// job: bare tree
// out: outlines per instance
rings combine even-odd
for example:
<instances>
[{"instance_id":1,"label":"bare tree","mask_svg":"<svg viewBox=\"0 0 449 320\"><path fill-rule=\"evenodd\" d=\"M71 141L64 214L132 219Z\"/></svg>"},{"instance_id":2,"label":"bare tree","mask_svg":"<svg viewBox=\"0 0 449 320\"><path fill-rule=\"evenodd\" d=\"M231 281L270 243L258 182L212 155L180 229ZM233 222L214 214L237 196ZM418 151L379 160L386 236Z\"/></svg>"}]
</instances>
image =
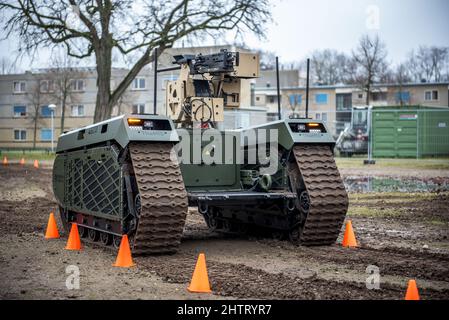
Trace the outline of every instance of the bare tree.
<instances>
[{"instance_id":1,"label":"bare tree","mask_svg":"<svg viewBox=\"0 0 449 320\"><path fill-rule=\"evenodd\" d=\"M438 82L444 81L447 76L445 72L449 65L449 47L438 47L434 46L430 47L425 46L421 46L416 50L411 50L407 63L407 67L415 81L423 82L421 81L429 82L433 81Z\"/></svg>"},{"instance_id":2,"label":"bare tree","mask_svg":"<svg viewBox=\"0 0 449 320\"><path fill-rule=\"evenodd\" d=\"M30 119L33 126L33 149L37 148L36 147L37 139L37 133L38 125L40 121L41 117L40 110L45 103L46 102L45 97L41 90L41 84L42 78L36 75L32 81L28 82L29 86L27 89L26 97L32 109L30 115Z\"/></svg>"},{"instance_id":3,"label":"bare tree","mask_svg":"<svg viewBox=\"0 0 449 320\"><path fill-rule=\"evenodd\" d=\"M444 75L444 70L445 66L449 63L449 48L447 47L437 47L433 46L435 47L430 47L430 55L434 72L434 76L433 80L436 82L440 82L443 81Z\"/></svg>"},{"instance_id":4,"label":"bare tree","mask_svg":"<svg viewBox=\"0 0 449 320\"><path fill-rule=\"evenodd\" d=\"M260 60L260 68L263 70L274 70L276 66L276 55L275 53L270 51L258 50L257 53L259 54Z\"/></svg>"},{"instance_id":5,"label":"bare tree","mask_svg":"<svg viewBox=\"0 0 449 320\"><path fill-rule=\"evenodd\" d=\"M353 58L357 66L357 69L355 81L360 87L360 88L366 92L366 105L370 105L370 97L373 84L379 81L388 68L388 65L386 61L387 53L385 45L378 36L371 37L368 35L364 35L360 40L358 46L353 53Z\"/></svg>"},{"instance_id":6,"label":"bare tree","mask_svg":"<svg viewBox=\"0 0 449 320\"><path fill-rule=\"evenodd\" d=\"M411 78L408 71L407 67L405 63L400 63L396 68L394 75L394 81L398 86L398 92L397 92L399 100L400 106L403 106L405 101L404 101L402 93L403 93L403 87L406 83L411 81Z\"/></svg>"},{"instance_id":7,"label":"bare tree","mask_svg":"<svg viewBox=\"0 0 449 320\"><path fill-rule=\"evenodd\" d=\"M61 106L61 110L60 129L61 133L64 132L67 107L68 103L77 103L77 95L74 94L72 88L72 80L77 79L82 79L86 77L86 73L81 69L76 67L73 59L65 55L59 54L52 57L48 74L49 85L53 88L47 91L51 97L58 101L58 105Z\"/></svg>"},{"instance_id":8,"label":"bare tree","mask_svg":"<svg viewBox=\"0 0 449 320\"><path fill-rule=\"evenodd\" d=\"M311 61L311 65L312 75L317 83L328 85L332 85L345 82L347 78L348 69L350 68L350 57L343 53L337 52L339 51L328 49L323 50L317 50L312 53Z\"/></svg>"},{"instance_id":9,"label":"bare tree","mask_svg":"<svg viewBox=\"0 0 449 320\"><path fill-rule=\"evenodd\" d=\"M2 57L0 63L0 71L3 75L16 73L17 71L15 64L9 59L6 57Z\"/></svg>"},{"instance_id":10,"label":"bare tree","mask_svg":"<svg viewBox=\"0 0 449 320\"><path fill-rule=\"evenodd\" d=\"M301 103L301 99L299 95L295 94L283 94L283 101L286 101L287 106L291 109L291 113L289 116L289 117L294 118L299 118L299 108Z\"/></svg>"},{"instance_id":11,"label":"bare tree","mask_svg":"<svg viewBox=\"0 0 449 320\"><path fill-rule=\"evenodd\" d=\"M106 0L102 1L82 0L64 0L60 1L46 0L0 0L0 10L4 10L3 27L7 38L14 33L20 36L20 51L29 52L37 48L64 44L69 55L81 59L95 55L98 78L96 106L94 121L96 122L110 117L112 109L120 97L143 67L153 61L153 50L159 47L158 54L190 35L201 36L206 34L217 35L230 30L240 34L244 32L252 32L259 36L263 35L263 25L270 17L268 0L185 0L171 1L149 0L136 1L132 0ZM113 53L120 53L123 57L138 56L127 74L113 92L110 86Z\"/></svg>"}]
</instances>

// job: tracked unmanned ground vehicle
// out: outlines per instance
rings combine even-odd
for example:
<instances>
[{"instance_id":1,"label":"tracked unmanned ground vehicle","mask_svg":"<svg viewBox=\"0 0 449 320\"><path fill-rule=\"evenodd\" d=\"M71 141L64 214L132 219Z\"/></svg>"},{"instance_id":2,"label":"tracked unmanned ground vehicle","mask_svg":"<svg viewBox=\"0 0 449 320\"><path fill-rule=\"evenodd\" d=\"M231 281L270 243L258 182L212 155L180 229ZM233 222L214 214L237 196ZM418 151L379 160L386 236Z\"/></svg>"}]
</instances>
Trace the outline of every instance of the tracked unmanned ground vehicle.
<instances>
[{"instance_id":1,"label":"tracked unmanned ground vehicle","mask_svg":"<svg viewBox=\"0 0 449 320\"><path fill-rule=\"evenodd\" d=\"M60 206L61 217L65 226L74 221L78 223L81 235L106 244L119 244L121 234L128 234L132 240L133 252L139 254L173 252L180 243L188 206L196 206L211 229L227 232L245 232L252 229L268 230L278 237L288 236L292 242L308 245L327 245L335 242L346 214L348 203L347 195L333 157L334 141L323 122L306 119L279 120L259 126L237 130L214 130L215 137L222 136L235 152L230 161L224 145L203 138L210 129L219 127L224 118L224 109L239 108L242 101L242 89L249 79L257 77L259 72L258 55L223 51L214 55L176 56L175 61L181 70L178 80L167 83L167 116L145 115L124 115L64 134L59 138L53 176L53 189ZM200 153L214 159L207 164L202 157L195 161L194 143L200 144ZM252 152L265 154L254 161L250 160ZM269 171L266 162L269 157L276 170ZM186 154L186 149L176 147L189 140ZM259 137L264 135L269 139L260 141ZM240 151L242 161L236 161Z\"/></svg>"}]
</instances>

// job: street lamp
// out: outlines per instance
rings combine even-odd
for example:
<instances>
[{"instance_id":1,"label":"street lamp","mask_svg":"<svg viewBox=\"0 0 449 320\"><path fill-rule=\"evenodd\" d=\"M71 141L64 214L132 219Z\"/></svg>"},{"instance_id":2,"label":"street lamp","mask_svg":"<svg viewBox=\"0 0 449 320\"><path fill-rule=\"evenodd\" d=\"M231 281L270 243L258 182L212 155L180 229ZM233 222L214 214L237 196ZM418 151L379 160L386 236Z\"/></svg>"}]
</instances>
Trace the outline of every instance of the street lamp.
<instances>
[{"instance_id":1,"label":"street lamp","mask_svg":"<svg viewBox=\"0 0 449 320\"><path fill-rule=\"evenodd\" d=\"M51 128L52 126L51 133L51 148L52 154L54 151L54 112L56 108L56 106L55 104L52 104L48 105L48 107L51 111Z\"/></svg>"}]
</instances>

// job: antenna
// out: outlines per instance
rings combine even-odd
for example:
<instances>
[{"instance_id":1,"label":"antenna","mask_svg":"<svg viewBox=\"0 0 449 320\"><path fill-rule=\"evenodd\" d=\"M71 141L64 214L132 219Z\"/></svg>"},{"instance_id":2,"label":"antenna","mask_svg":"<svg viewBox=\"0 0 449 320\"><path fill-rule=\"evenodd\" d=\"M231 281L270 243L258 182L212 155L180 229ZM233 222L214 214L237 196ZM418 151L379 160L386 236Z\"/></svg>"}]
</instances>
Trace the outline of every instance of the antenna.
<instances>
[{"instance_id":1,"label":"antenna","mask_svg":"<svg viewBox=\"0 0 449 320\"><path fill-rule=\"evenodd\" d=\"M278 119L281 120L281 112L280 87L279 67L279 58L277 55L276 60L276 72L277 90L277 94L278 112Z\"/></svg>"},{"instance_id":2,"label":"antenna","mask_svg":"<svg viewBox=\"0 0 449 320\"><path fill-rule=\"evenodd\" d=\"M307 62L307 72L306 89L306 107L305 118L308 119L309 100L309 89L310 71L310 60L308 57Z\"/></svg>"},{"instance_id":3,"label":"antenna","mask_svg":"<svg viewBox=\"0 0 449 320\"><path fill-rule=\"evenodd\" d=\"M157 91L158 73L172 71L181 69L181 66L170 67L166 68L158 69L158 48L155 48L154 51L154 87L153 100L154 98L153 105L153 111L154 115L157 115Z\"/></svg>"},{"instance_id":4,"label":"antenna","mask_svg":"<svg viewBox=\"0 0 449 320\"><path fill-rule=\"evenodd\" d=\"M154 115L158 114L157 113L157 91L158 65L158 48L155 48L154 51L154 84L153 111Z\"/></svg>"}]
</instances>

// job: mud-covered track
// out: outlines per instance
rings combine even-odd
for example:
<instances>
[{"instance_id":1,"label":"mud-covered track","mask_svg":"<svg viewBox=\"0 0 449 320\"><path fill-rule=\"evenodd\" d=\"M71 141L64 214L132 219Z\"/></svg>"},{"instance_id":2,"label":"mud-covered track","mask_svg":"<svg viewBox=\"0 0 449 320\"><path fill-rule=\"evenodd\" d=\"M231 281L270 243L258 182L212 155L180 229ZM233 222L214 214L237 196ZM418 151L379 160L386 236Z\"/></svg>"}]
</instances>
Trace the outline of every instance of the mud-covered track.
<instances>
[{"instance_id":1,"label":"mud-covered track","mask_svg":"<svg viewBox=\"0 0 449 320\"><path fill-rule=\"evenodd\" d=\"M130 154L141 200L141 211L137 230L133 240L133 254L145 254L168 253L175 252L180 243L185 222L188 206L187 196L178 162L171 155L173 144L169 143L131 143L129 147Z\"/></svg>"},{"instance_id":2,"label":"mud-covered track","mask_svg":"<svg viewBox=\"0 0 449 320\"><path fill-rule=\"evenodd\" d=\"M298 145L293 147L293 154L301 176L309 197L309 211L306 219L301 231L300 242L303 245L329 245L335 243L346 215L349 203L347 193L339 172L335 163L334 157L330 147L325 145Z\"/></svg>"}]
</instances>

